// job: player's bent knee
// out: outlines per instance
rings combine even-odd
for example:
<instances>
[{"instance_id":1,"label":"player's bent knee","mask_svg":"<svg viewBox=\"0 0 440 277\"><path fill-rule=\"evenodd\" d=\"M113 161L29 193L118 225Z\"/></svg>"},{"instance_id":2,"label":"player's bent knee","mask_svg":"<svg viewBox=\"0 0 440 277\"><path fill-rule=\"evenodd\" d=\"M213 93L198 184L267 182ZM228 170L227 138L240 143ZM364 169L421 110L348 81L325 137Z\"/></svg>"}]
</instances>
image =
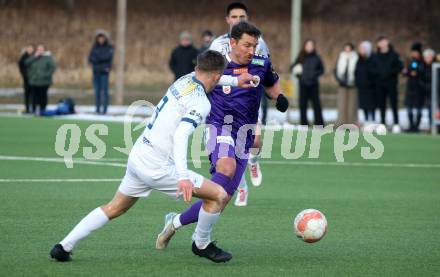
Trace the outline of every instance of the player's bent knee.
<instances>
[{"instance_id":1,"label":"player's bent knee","mask_svg":"<svg viewBox=\"0 0 440 277\"><path fill-rule=\"evenodd\" d=\"M226 207L231 199L232 199L232 196L228 195L227 194L225 201L223 203L221 210L222 213Z\"/></svg>"},{"instance_id":2,"label":"player's bent knee","mask_svg":"<svg viewBox=\"0 0 440 277\"><path fill-rule=\"evenodd\" d=\"M219 187L216 195L217 201L219 204L219 205L223 207L227 202L228 196L227 192L221 187Z\"/></svg>"},{"instance_id":3,"label":"player's bent knee","mask_svg":"<svg viewBox=\"0 0 440 277\"><path fill-rule=\"evenodd\" d=\"M223 174L231 178L235 175L236 165L236 163L234 159L231 159L227 158L229 159L219 160L217 163L216 168L216 172L222 173Z\"/></svg>"},{"instance_id":4,"label":"player's bent knee","mask_svg":"<svg viewBox=\"0 0 440 277\"><path fill-rule=\"evenodd\" d=\"M114 218L118 217L123 214L128 210L116 205L114 205L111 203L108 204L101 207L102 209L109 219L110 220L114 219Z\"/></svg>"}]
</instances>

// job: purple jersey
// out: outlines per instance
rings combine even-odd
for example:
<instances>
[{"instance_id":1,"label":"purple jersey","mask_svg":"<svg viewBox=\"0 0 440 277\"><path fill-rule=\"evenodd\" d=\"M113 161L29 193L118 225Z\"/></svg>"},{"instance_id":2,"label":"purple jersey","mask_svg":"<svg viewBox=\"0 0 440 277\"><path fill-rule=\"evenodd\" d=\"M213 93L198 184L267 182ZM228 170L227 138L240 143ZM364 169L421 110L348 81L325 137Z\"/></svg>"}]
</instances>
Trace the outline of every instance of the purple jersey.
<instances>
[{"instance_id":1,"label":"purple jersey","mask_svg":"<svg viewBox=\"0 0 440 277\"><path fill-rule=\"evenodd\" d=\"M244 124L256 124L258 119L258 112L260 105L260 100L264 93L264 86L269 87L273 86L279 79L278 75L273 71L270 59L260 56L255 55L250 63L246 65L240 65L233 62L227 54L226 56L228 63L223 75L237 76L246 72L252 75L257 75L260 81L257 87L249 88L245 88L225 86L216 86L212 92L208 94L208 98L211 104L211 110L206 120L206 124L211 124L217 127L220 127L225 124L224 121L225 116L230 115L233 117L231 136L236 140L238 131ZM252 135L250 130L246 140L246 149L252 146Z\"/></svg>"}]
</instances>

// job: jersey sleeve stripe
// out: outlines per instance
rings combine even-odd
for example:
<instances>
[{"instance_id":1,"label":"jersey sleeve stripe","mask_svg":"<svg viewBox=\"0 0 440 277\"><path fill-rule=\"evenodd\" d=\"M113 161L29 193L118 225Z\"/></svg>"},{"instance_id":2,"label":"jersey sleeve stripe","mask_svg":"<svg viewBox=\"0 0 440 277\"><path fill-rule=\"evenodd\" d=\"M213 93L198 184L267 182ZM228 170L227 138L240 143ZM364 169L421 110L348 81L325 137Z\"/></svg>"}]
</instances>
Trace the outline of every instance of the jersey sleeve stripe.
<instances>
[{"instance_id":1,"label":"jersey sleeve stripe","mask_svg":"<svg viewBox=\"0 0 440 277\"><path fill-rule=\"evenodd\" d=\"M194 120L190 118L185 117L181 119L181 121L190 123L195 127L193 128L197 128L198 124Z\"/></svg>"}]
</instances>

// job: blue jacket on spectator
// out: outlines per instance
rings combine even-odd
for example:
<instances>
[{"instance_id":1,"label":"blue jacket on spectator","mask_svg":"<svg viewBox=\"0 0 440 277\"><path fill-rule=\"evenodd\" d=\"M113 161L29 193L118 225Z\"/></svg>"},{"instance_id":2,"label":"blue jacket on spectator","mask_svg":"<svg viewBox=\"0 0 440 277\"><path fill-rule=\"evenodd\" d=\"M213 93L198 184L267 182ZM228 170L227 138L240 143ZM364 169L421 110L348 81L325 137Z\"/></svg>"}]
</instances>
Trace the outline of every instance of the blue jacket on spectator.
<instances>
[{"instance_id":1,"label":"blue jacket on spectator","mask_svg":"<svg viewBox=\"0 0 440 277\"><path fill-rule=\"evenodd\" d=\"M90 52L89 57L89 62L93 67L93 73L98 74L109 73L111 69L112 65L113 55L113 48L109 41L108 34L104 31L97 31L95 38L95 42ZM103 43L98 43L101 36L103 39Z\"/></svg>"}]
</instances>

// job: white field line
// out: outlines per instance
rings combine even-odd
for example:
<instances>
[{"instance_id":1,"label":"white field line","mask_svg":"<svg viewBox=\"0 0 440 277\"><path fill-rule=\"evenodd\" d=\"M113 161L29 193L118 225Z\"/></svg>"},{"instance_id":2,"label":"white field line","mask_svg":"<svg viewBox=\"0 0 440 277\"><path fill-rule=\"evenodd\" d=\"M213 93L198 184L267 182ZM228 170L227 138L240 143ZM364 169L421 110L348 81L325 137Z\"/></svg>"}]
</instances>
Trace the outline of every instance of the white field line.
<instances>
[{"instance_id":1,"label":"white field line","mask_svg":"<svg viewBox=\"0 0 440 277\"><path fill-rule=\"evenodd\" d=\"M282 165L296 165L319 166L337 166L360 167L380 167L403 168L440 168L440 164L400 163L388 163L366 162L331 162L309 161L281 160L283 161L265 160L259 161L263 164ZM119 167L126 167L126 159L114 158L116 159L102 159L94 161L93 160L77 159L73 159L74 164L85 164L106 166ZM60 158L34 157L12 156L6 156L0 155L0 160L30 161L38 161L49 162L64 163L64 159ZM124 161L124 163L106 162L108 161ZM208 163L209 161L203 158L201 161L203 163ZM188 160L192 163L197 162L196 160Z\"/></svg>"},{"instance_id":2,"label":"white field line","mask_svg":"<svg viewBox=\"0 0 440 277\"><path fill-rule=\"evenodd\" d=\"M6 156L0 155L0 160L4 160L23 161L39 161L46 162L65 163L64 159L60 158L35 157L12 156ZM73 159L74 163L79 164L101 165L105 166L124 167L126 166L126 163L116 163L102 162L90 160L78 159L79 160Z\"/></svg>"},{"instance_id":3,"label":"white field line","mask_svg":"<svg viewBox=\"0 0 440 277\"><path fill-rule=\"evenodd\" d=\"M64 179L60 178L53 179L49 178L43 178L41 179L0 179L0 183L7 182L5 183L16 182L58 182L56 183L65 182L119 182L122 180L120 179L114 179L104 178L100 179L96 178L90 179L74 179L68 178Z\"/></svg>"}]
</instances>

